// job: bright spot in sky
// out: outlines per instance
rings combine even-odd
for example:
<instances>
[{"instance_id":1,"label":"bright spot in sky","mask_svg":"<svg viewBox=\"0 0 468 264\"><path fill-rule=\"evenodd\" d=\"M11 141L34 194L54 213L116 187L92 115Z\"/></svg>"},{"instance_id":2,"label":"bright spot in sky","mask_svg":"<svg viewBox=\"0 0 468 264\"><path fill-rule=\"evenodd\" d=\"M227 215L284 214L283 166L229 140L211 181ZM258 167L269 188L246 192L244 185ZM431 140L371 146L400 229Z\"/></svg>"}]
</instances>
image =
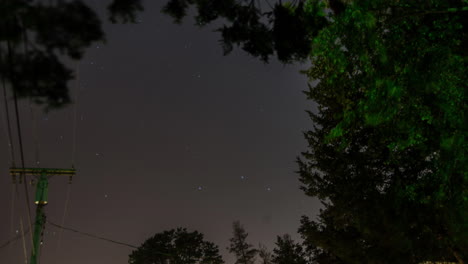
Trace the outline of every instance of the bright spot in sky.
<instances>
[{"instance_id":1,"label":"bright spot in sky","mask_svg":"<svg viewBox=\"0 0 468 264\"><path fill-rule=\"evenodd\" d=\"M202 186L199 186L197 189L200 191L203 189Z\"/></svg>"}]
</instances>

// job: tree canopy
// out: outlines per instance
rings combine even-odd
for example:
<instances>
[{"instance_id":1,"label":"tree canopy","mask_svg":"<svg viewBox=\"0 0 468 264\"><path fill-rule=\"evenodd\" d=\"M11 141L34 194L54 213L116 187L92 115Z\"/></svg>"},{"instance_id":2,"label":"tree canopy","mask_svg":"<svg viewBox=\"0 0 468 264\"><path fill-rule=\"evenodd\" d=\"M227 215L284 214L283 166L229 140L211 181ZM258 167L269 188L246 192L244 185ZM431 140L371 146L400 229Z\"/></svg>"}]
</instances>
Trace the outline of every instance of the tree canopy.
<instances>
[{"instance_id":1,"label":"tree canopy","mask_svg":"<svg viewBox=\"0 0 468 264\"><path fill-rule=\"evenodd\" d=\"M219 253L218 247L211 242L205 241L203 235L197 231L189 232L184 228L178 228L156 234L152 237L146 240L137 250L133 251L129 257L129 264L164 264L168 263L175 264L197 264L201 263L206 264L220 264L224 263Z\"/></svg>"},{"instance_id":2,"label":"tree canopy","mask_svg":"<svg viewBox=\"0 0 468 264\"><path fill-rule=\"evenodd\" d=\"M305 245L315 252L317 263L415 263L444 260L466 263L468 258L468 179L466 103L467 79L467 33L468 5L466 0L419 0L413 1L381 0L300 0L261 5L255 0L169 0L163 10L179 23L193 6L197 25L202 26L221 18L224 23L220 28L222 47L227 55L236 45L267 63L273 55L283 62L309 61L311 66L302 72L318 84L310 87L304 94L319 105L318 113L309 112L315 128L304 133L309 147L298 160L302 188L307 195L318 197L325 205L317 220L302 218L300 232L305 240ZM96 13L80 1L56 1L54 6L43 5L40 1L10 0L0 2L0 76L21 97L30 97L51 107L59 107L70 101L65 84L74 76L62 63L58 54L77 59L92 42L105 39ZM110 17L113 21L131 22L136 12L143 8L139 0L114 0L109 7Z\"/></svg>"},{"instance_id":3,"label":"tree canopy","mask_svg":"<svg viewBox=\"0 0 468 264\"><path fill-rule=\"evenodd\" d=\"M101 21L96 12L80 0L66 1L50 1L46 4L42 1L18 0L2 0L0 6L0 76L2 84L10 86L15 96L22 98L31 98L35 102L43 105L49 109L57 108L66 105L71 101L68 90L68 82L74 78L73 71L63 64L66 57L76 60L81 58L85 49L97 41L105 41L105 35L101 27ZM115 0L108 5L109 19L114 22L134 22L136 12L142 9L141 0Z\"/></svg>"},{"instance_id":4,"label":"tree canopy","mask_svg":"<svg viewBox=\"0 0 468 264\"><path fill-rule=\"evenodd\" d=\"M230 239L230 244L228 248L229 252L235 254L236 260L235 264L255 264L255 257L258 251L250 244L247 241L248 234L238 220L233 223L233 235Z\"/></svg>"},{"instance_id":5,"label":"tree canopy","mask_svg":"<svg viewBox=\"0 0 468 264\"><path fill-rule=\"evenodd\" d=\"M258 255L260 260L260 264L272 264L272 256L271 252L267 249L265 245L261 244L259 244L258 251Z\"/></svg>"},{"instance_id":6,"label":"tree canopy","mask_svg":"<svg viewBox=\"0 0 468 264\"><path fill-rule=\"evenodd\" d=\"M309 259L306 252L303 248L299 243L295 243L290 236L286 234L282 236L277 236L276 247L274 250L273 261L271 261L275 264L309 264Z\"/></svg>"},{"instance_id":7,"label":"tree canopy","mask_svg":"<svg viewBox=\"0 0 468 264\"><path fill-rule=\"evenodd\" d=\"M298 161L300 177L306 194L320 198L324 205L317 221L303 217L300 231L306 241L322 258L319 263L417 263L428 260L442 260L466 262L468 257L468 198L466 97L467 85L466 59L468 3L461 0L435 0L405 1L391 0L327 1L313 0L278 2L267 13L254 1L231 1L171 0L164 11L180 22L190 4L196 8L196 20L200 26L223 17L227 22L220 30L224 49L228 52L236 45L265 61L275 54L284 63L309 59L312 66L302 72L318 84L309 88L305 95L319 104L319 112L310 114L315 125L314 129L305 133L309 148Z\"/></svg>"}]
</instances>

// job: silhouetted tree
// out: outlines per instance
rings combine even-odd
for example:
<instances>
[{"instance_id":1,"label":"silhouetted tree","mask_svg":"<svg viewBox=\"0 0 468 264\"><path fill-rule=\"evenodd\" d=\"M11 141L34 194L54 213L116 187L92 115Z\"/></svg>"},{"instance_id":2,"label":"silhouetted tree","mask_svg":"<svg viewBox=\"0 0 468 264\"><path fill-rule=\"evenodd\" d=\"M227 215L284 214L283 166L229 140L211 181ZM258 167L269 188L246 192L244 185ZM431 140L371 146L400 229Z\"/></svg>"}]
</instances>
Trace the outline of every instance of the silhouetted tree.
<instances>
[{"instance_id":1,"label":"silhouetted tree","mask_svg":"<svg viewBox=\"0 0 468 264\"><path fill-rule=\"evenodd\" d=\"M203 234L196 231L192 232L188 232L185 228L178 228L156 234L152 237L148 239L136 250L131 253L129 257L129 263L132 264L202 264L220 264L224 263L219 253L218 247L211 242L204 241Z\"/></svg>"},{"instance_id":2,"label":"silhouetted tree","mask_svg":"<svg viewBox=\"0 0 468 264\"><path fill-rule=\"evenodd\" d=\"M19 98L32 98L34 102L45 105L49 109L63 106L70 102L67 84L73 77L73 72L63 64L64 56L76 60L80 59L83 55L84 50L97 41L104 41L105 37L101 27L101 21L95 12L80 0L66 1L50 1L46 4L42 1L18 0L1 0L0 5L0 80L10 87ZM111 20L115 22L133 22L137 11L142 9L140 0L114 0L109 6L109 15Z\"/></svg>"},{"instance_id":3,"label":"silhouetted tree","mask_svg":"<svg viewBox=\"0 0 468 264\"><path fill-rule=\"evenodd\" d=\"M270 12L262 12L256 1L171 0L165 11L180 21L191 4L197 10L196 19L200 26L219 18L224 18L227 23L221 28L223 48L228 52L236 45L240 45L245 51L266 61L274 54L284 63L309 58L311 67L303 72L313 81L319 81L306 92L308 98L320 104L318 113L309 113L316 127L305 134L310 147L300 160L300 177L306 194L320 198L324 205L317 221L303 217L300 231L308 245L320 255L320 263L417 263L427 260L442 260L468 262L468 178L467 141L468 127L466 123L467 105L466 100L467 82L466 59L468 8L463 0L449 0L400 1L396 0L325 1L313 0L276 3Z\"/></svg>"},{"instance_id":4,"label":"silhouetted tree","mask_svg":"<svg viewBox=\"0 0 468 264\"><path fill-rule=\"evenodd\" d=\"M270 251L269 252L265 245L259 244L258 253L258 255L260 259L260 264L272 264L272 255Z\"/></svg>"},{"instance_id":5,"label":"silhouetted tree","mask_svg":"<svg viewBox=\"0 0 468 264\"><path fill-rule=\"evenodd\" d=\"M291 237L287 234L277 237L276 248L272 251L274 252L273 259L273 264L308 264L308 258L306 253L300 244L294 242Z\"/></svg>"},{"instance_id":6,"label":"silhouetted tree","mask_svg":"<svg viewBox=\"0 0 468 264\"><path fill-rule=\"evenodd\" d=\"M163 12L171 15L178 24L186 14L190 5L195 6L198 12L195 18L197 25L202 26L220 18L226 21L223 26L218 29L222 36L221 42L225 54L230 53L235 45L240 46L250 54L267 62L271 56L276 54L279 60L286 63L306 60L311 50L311 39L316 36L320 29L330 23L324 16L317 16L312 12L308 12L308 8L312 5L305 6L305 1L300 1L295 5L288 2L284 4L277 0L269 11L262 11L260 2L256 1L214 0L207 1L203 0L171 0L163 7Z\"/></svg>"},{"instance_id":7,"label":"silhouetted tree","mask_svg":"<svg viewBox=\"0 0 468 264\"><path fill-rule=\"evenodd\" d=\"M238 220L233 223L233 236L230 240L230 246L226 249L228 249L230 253L234 253L236 257L236 260L235 264L255 264L255 257L258 251L250 244L247 241L248 234Z\"/></svg>"},{"instance_id":8,"label":"silhouetted tree","mask_svg":"<svg viewBox=\"0 0 468 264\"><path fill-rule=\"evenodd\" d=\"M227 54L236 45L266 62L274 54L284 63L309 59L311 67L303 72L313 81L318 80L318 84L307 91L307 97L319 104L319 113L310 113L315 125L314 129L305 133L310 148L300 159L300 177L307 195L319 197L325 205L317 220L303 219L300 231L306 242L323 253L346 263L416 263L426 260L456 260L460 263L468 262L468 179L466 103L467 79L467 6L464 0L429 0L415 1L381 0L340 1L302 0L275 4L267 11L262 11L256 0L170 0L163 10L180 22L191 5L195 7L197 24L202 26L219 18L225 19L225 25L220 28L223 48ZM0 75L20 97L30 97L51 107L59 107L69 101L66 85L73 75L61 62L57 53L79 59L84 49L96 41L104 39L99 20L93 11L80 1L55 1L53 6L42 5L39 1L19 0L0 1ZM119 0L109 6L112 20L130 21L142 6L138 0Z\"/></svg>"}]
</instances>

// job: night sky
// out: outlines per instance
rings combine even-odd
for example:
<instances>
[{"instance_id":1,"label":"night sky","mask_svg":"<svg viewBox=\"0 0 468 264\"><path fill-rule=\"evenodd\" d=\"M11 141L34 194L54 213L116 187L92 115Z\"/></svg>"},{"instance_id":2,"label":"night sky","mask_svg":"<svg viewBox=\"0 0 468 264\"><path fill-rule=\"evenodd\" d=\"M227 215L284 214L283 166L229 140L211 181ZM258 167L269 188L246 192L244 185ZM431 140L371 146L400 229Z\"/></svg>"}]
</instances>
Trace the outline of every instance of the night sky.
<instances>
[{"instance_id":1,"label":"night sky","mask_svg":"<svg viewBox=\"0 0 468 264\"><path fill-rule=\"evenodd\" d=\"M304 110L314 110L315 106L301 91L307 88L307 78L299 73L306 65L285 66L273 60L270 64L265 64L238 49L228 56L223 56L218 33L211 32L217 25L201 29L194 26L192 20L186 19L181 26L173 24L171 18L160 13L162 1L146 1L146 11L139 16L140 23L132 25L104 25L108 43L96 43L79 63L79 83L70 83L72 97L77 98L76 154L73 155L74 105L45 115L39 107L33 107L33 116L27 101L22 101L20 107L27 166L35 167L34 129L38 136L41 167L70 168L73 158L78 172L72 183L65 226L138 246L155 233L181 226L204 233L205 239L218 244L227 263L233 263L233 256L226 251L233 221L240 220L249 234L249 242L257 246L260 241L271 250L277 235L289 233L295 238L301 215L314 216L318 211L318 202L300 191L295 158L308 147L302 133L313 126ZM41 263L66 263L70 264L99 263L105 264L127 263L131 248L64 231L59 245L60 230L46 225ZM0 244L9 239L19 228L19 214L25 216L25 200L16 200L12 228L11 217L12 184L8 171L10 160L6 129L1 129L1 157L0 198L3 204L0 219ZM48 220L61 224L69 180L64 176L55 176L50 181L49 204L46 209ZM0 263L24 263L20 239L9 248L0 250ZM2 98L2 128L5 117ZM23 186L19 186L20 196L24 197ZM76 68L78 63L72 62L69 66ZM30 197L35 193L30 185ZM14 143L18 151L16 137Z\"/></svg>"}]
</instances>

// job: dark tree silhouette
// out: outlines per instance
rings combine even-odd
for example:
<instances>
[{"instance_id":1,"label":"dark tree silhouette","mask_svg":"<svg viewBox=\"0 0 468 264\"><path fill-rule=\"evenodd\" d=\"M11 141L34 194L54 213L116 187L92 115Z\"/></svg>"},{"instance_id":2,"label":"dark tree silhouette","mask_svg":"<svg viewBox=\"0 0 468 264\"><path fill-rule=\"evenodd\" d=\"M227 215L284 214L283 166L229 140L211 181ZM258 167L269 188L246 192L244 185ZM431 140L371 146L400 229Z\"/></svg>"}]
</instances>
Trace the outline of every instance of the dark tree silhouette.
<instances>
[{"instance_id":1,"label":"dark tree silhouette","mask_svg":"<svg viewBox=\"0 0 468 264\"><path fill-rule=\"evenodd\" d=\"M318 0L278 2L266 13L253 1L226 1L227 5L217 5L223 1L187 0L170 0L165 11L181 21L190 5L198 11L195 15L200 26L219 18L225 19L226 23L220 30L224 49L228 52L237 44L252 55L266 61L274 54L283 62L299 61L305 58L310 60L311 67L303 72L313 81L319 82L305 93L309 98L319 104L319 113L309 113L316 128L305 133L310 148L299 160L301 181L306 194L320 198L324 205L317 221L303 217L300 231L310 249L316 251L318 263L416 263L442 260L468 262L468 178L466 104L467 79L466 60L468 8L463 0L431 0L402 2L397 0L323 1Z\"/></svg>"},{"instance_id":2,"label":"dark tree silhouette","mask_svg":"<svg viewBox=\"0 0 468 264\"><path fill-rule=\"evenodd\" d=\"M0 76L2 83L11 87L13 92L20 98L32 98L36 103L45 105L49 109L61 107L70 102L67 84L73 77L72 71L63 64L63 57L67 56L72 59L76 60L81 58L85 49L97 41L104 41L105 37L101 27L101 22L96 13L80 0L68 1L49 1L50 5L45 4L41 1L17 0L1 0L0 5ZM142 8L139 0L114 0L109 6L109 15L111 20L115 22L133 22L137 11Z\"/></svg>"},{"instance_id":3,"label":"dark tree silhouette","mask_svg":"<svg viewBox=\"0 0 468 264\"><path fill-rule=\"evenodd\" d=\"M224 50L227 54L237 45L250 54L266 62L275 55L284 63L309 60L311 67L302 72L318 84L307 91L306 96L319 104L319 113L310 113L316 128L305 133L310 148L299 160L301 181L306 194L320 198L325 205L317 220L303 218L300 231L309 247L319 253L323 262L336 260L348 263L419 263L426 260L468 262L468 179L466 103L467 79L467 46L468 8L464 0L432 0L410 1L388 0L316 0L280 1L267 10L262 10L255 0L169 0L163 11L180 22L190 6L195 7L197 25L203 26L217 19L224 19L225 25L219 29ZM93 11L80 1L56 1L54 6L39 5L39 1L19 0L0 1L0 76L21 97L30 97L51 107L59 107L70 101L65 84L74 76L61 62L57 53L79 59L84 49L92 43L104 39L99 20ZM129 22L141 7L140 0L119 0L110 4L111 20Z\"/></svg>"},{"instance_id":4,"label":"dark tree silhouette","mask_svg":"<svg viewBox=\"0 0 468 264\"><path fill-rule=\"evenodd\" d=\"M129 257L129 263L132 264L193 264L220 264L224 263L219 253L218 247L211 242L204 241L203 234L196 231L192 232L188 232L184 227L175 229L156 234L152 237L148 239L136 250L131 253Z\"/></svg>"},{"instance_id":5,"label":"dark tree silhouette","mask_svg":"<svg viewBox=\"0 0 468 264\"><path fill-rule=\"evenodd\" d=\"M230 253L234 253L236 257L236 260L235 264L255 264L255 257L258 251L250 244L247 241L248 234L238 220L233 223L233 236L230 240L230 245L228 249Z\"/></svg>"},{"instance_id":6,"label":"dark tree silhouette","mask_svg":"<svg viewBox=\"0 0 468 264\"><path fill-rule=\"evenodd\" d=\"M259 244L258 253L258 255L260 259L260 264L272 264L272 256L271 252L267 249L265 245Z\"/></svg>"},{"instance_id":7,"label":"dark tree silhouette","mask_svg":"<svg viewBox=\"0 0 468 264\"><path fill-rule=\"evenodd\" d=\"M273 264L306 264L310 263L309 258L301 245L293 241L290 236L286 234L287 235L279 236L277 237L276 248L272 251L274 252L273 259Z\"/></svg>"}]
</instances>

